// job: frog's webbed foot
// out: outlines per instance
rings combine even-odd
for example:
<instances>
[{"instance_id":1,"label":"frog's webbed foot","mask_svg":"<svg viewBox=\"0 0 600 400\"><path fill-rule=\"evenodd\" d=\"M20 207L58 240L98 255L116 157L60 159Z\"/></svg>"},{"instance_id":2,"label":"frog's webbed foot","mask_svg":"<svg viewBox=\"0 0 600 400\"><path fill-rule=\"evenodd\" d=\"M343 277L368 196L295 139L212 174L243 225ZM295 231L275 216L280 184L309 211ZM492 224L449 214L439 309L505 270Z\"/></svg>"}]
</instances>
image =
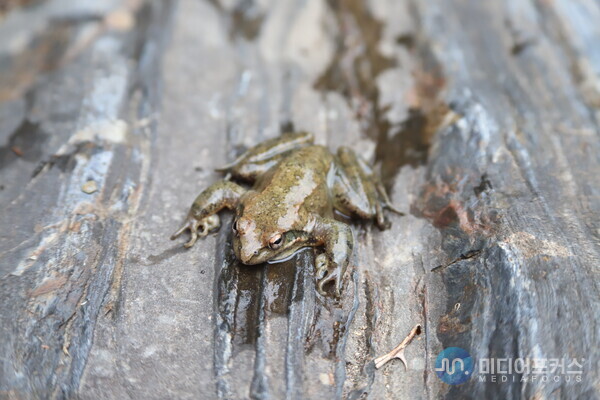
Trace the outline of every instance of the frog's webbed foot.
<instances>
[{"instance_id":1,"label":"frog's webbed foot","mask_svg":"<svg viewBox=\"0 0 600 400\"><path fill-rule=\"evenodd\" d=\"M385 188L381 182L377 178L376 184L377 192L379 193L380 199L383 204L383 208L395 213L396 214L400 216L402 216L406 215L405 213L399 210L392 204L390 199Z\"/></svg>"},{"instance_id":2,"label":"frog's webbed foot","mask_svg":"<svg viewBox=\"0 0 600 400\"><path fill-rule=\"evenodd\" d=\"M381 230L388 230L391 226L391 222L388 217L384 214L383 209L388 210L400 216L404 216L405 214L397 209L391 204L387 202L383 201L381 205L378 203L375 207L375 218L377 227Z\"/></svg>"},{"instance_id":3,"label":"frog's webbed foot","mask_svg":"<svg viewBox=\"0 0 600 400\"><path fill-rule=\"evenodd\" d=\"M325 286L332 282L334 283L334 293L336 298L340 298L343 284L343 274L344 268L338 265L333 265L331 268L326 254L321 254L315 259L316 266L317 288L318 291L321 295L326 296Z\"/></svg>"},{"instance_id":4,"label":"frog's webbed foot","mask_svg":"<svg viewBox=\"0 0 600 400\"><path fill-rule=\"evenodd\" d=\"M189 230L191 235L189 241L184 244L184 247L189 248L194 245L198 238L207 236L209 232L220 227L220 219L218 214L211 215L200 220L196 219L191 213L186 219L182 227L169 238L173 241L187 230Z\"/></svg>"}]
</instances>

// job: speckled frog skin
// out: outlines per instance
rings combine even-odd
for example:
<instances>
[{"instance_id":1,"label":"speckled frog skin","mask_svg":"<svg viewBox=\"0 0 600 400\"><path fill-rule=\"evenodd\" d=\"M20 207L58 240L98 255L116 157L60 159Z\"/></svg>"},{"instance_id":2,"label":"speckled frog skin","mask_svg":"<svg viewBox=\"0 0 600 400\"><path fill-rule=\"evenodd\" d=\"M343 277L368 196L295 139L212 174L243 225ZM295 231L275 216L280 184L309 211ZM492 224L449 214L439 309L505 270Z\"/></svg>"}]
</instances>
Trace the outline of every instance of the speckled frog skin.
<instances>
[{"instance_id":1,"label":"speckled frog skin","mask_svg":"<svg viewBox=\"0 0 600 400\"><path fill-rule=\"evenodd\" d=\"M204 236L220 226L219 212L226 208L235 211L235 218L232 224L233 236L233 247L236 257L243 263L248 265L283 260L302 248L311 246L324 248L324 252L316 258L317 290L325 295L325 286L333 281L335 296L340 296L344 274L350 260L353 248L353 233L349 225L334 218L334 211L350 216L375 221L382 230L390 225L382 210L386 209L402 214L393 208L380 181L368 165L347 147L341 147L335 156L324 146L314 145L313 135L306 133L287 133L277 138L266 141L250 149L231 164L218 170L227 173L225 180L215 183L197 196L183 225L170 239L174 239L189 229L192 238L184 245L191 248L199 236ZM249 189L235 182L252 185Z\"/></svg>"}]
</instances>

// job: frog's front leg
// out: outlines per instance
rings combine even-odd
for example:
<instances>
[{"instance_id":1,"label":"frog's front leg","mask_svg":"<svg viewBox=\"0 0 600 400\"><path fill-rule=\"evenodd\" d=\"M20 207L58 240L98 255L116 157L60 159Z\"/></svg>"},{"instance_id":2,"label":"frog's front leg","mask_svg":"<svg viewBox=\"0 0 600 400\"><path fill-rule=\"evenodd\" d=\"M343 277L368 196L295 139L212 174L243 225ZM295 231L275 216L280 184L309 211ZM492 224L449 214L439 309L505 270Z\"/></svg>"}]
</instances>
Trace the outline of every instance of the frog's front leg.
<instances>
[{"instance_id":1,"label":"frog's front leg","mask_svg":"<svg viewBox=\"0 0 600 400\"><path fill-rule=\"evenodd\" d=\"M317 290L323 295L325 295L324 286L330 282L334 282L335 293L337 297L340 297L343 284L343 280L344 274L349 263L353 248L353 236L351 227L344 223L331 219L317 217L313 231L313 237L318 245L323 245L325 252L317 257L316 262Z\"/></svg>"},{"instance_id":2,"label":"frog's front leg","mask_svg":"<svg viewBox=\"0 0 600 400\"><path fill-rule=\"evenodd\" d=\"M224 208L234 209L237 205L241 196L246 192L246 189L230 181L220 181L210 186L197 196L191 207L184 223L180 229L171 236L171 240L175 239L185 231L189 229L191 236L190 240L183 245L187 248L191 247L196 241L198 237L206 236L212 230L220 227L220 220L217 213Z\"/></svg>"}]
</instances>

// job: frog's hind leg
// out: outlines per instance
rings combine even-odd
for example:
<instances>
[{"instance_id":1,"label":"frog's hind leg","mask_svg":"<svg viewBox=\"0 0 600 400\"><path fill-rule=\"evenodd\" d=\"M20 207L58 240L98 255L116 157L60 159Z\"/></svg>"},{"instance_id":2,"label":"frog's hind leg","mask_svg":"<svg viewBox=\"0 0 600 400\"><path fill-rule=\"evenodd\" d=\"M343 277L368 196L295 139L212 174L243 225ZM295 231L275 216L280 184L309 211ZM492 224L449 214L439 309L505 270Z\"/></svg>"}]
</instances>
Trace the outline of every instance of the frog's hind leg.
<instances>
[{"instance_id":1,"label":"frog's hind leg","mask_svg":"<svg viewBox=\"0 0 600 400\"><path fill-rule=\"evenodd\" d=\"M252 183L261 175L277 164L282 158L294 150L313 144L314 140L314 136L310 133L305 132L285 133L278 137L262 142L251 148L231 163L221 168L216 171L228 173L234 179L240 180Z\"/></svg>"},{"instance_id":2,"label":"frog's hind leg","mask_svg":"<svg viewBox=\"0 0 600 400\"><path fill-rule=\"evenodd\" d=\"M339 211L348 215L353 215L363 219L374 219L380 229L387 229L390 224L382 210L386 209L404 216L404 214L392 206L388 196L379 178L363 159L357 156L353 150L347 147L340 147L337 153L336 161L338 165L338 170L333 190L334 196L334 207Z\"/></svg>"}]
</instances>

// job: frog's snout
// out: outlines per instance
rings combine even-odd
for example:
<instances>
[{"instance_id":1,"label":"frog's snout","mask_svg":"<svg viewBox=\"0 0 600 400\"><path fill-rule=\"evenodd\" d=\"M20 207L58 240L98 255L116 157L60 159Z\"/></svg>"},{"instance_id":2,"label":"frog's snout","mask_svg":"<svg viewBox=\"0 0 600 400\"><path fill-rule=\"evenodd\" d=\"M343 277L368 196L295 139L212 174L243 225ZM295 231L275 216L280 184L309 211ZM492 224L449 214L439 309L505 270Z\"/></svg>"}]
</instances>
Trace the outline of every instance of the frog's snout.
<instances>
[{"instance_id":1,"label":"frog's snout","mask_svg":"<svg viewBox=\"0 0 600 400\"><path fill-rule=\"evenodd\" d=\"M259 254L259 250L250 251L243 249L241 249L239 257L241 262L248 265L257 264L252 260Z\"/></svg>"},{"instance_id":2,"label":"frog's snout","mask_svg":"<svg viewBox=\"0 0 600 400\"><path fill-rule=\"evenodd\" d=\"M258 250L253 251L249 251L245 249L242 248L240 252L240 261L244 263L245 264L252 264L252 258L254 258L254 256L258 255Z\"/></svg>"},{"instance_id":3,"label":"frog's snout","mask_svg":"<svg viewBox=\"0 0 600 400\"><path fill-rule=\"evenodd\" d=\"M237 258L244 264L249 265L253 265L259 263L257 260L257 256L260 254L259 249L254 249L243 245L239 239L237 240L234 239L234 252Z\"/></svg>"}]
</instances>

